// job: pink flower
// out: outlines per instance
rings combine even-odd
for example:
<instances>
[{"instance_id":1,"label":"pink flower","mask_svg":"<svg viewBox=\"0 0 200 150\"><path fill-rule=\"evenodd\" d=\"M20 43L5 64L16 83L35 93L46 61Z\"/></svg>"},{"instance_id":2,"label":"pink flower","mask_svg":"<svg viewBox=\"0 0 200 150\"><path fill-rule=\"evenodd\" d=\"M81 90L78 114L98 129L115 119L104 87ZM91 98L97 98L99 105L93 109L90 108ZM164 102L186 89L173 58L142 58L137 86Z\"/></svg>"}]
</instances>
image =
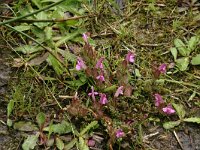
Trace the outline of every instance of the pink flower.
<instances>
[{"instance_id":1,"label":"pink flower","mask_svg":"<svg viewBox=\"0 0 200 150\"><path fill-rule=\"evenodd\" d=\"M175 114L175 110L173 109L171 104L168 104L167 107L162 108L163 112L169 115L173 114L174 112Z\"/></svg>"},{"instance_id":2,"label":"pink flower","mask_svg":"<svg viewBox=\"0 0 200 150\"><path fill-rule=\"evenodd\" d=\"M165 72L166 74L167 64L164 63L160 65L158 69L159 72L164 74Z\"/></svg>"},{"instance_id":3,"label":"pink flower","mask_svg":"<svg viewBox=\"0 0 200 150\"><path fill-rule=\"evenodd\" d=\"M79 70L86 69L86 66L83 60L81 59L83 58L78 57L77 60L76 70Z\"/></svg>"},{"instance_id":4,"label":"pink flower","mask_svg":"<svg viewBox=\"0 0 200 150\"><path fill-rule=\"evenodd\" d=\"M129 51L127 55L126 56L126 61L132 63L136 62L135 61L135 54L133 54L133 53Z\"/></svg>"},{"instance_id":5,"label":"pink flower","mask_svg":"<svg viewBox=\"0 0 200 150\"><path fill-rule=\"evenodd\" d=\"M114 97L118 97L120 94L123 95L123 86L120 86L117 90L114 96Z\"/></svg>"},{"instance_id":6,"label":"pink flower","mask_svg":"<svg viewBox=\"0 0 200 150\"><path fill-rule=\"evenodd\" d=\"M82 39L83 37L84 42L88 44L88 37L86 33L83 33Z\"/></svg>"},{"instance_id":7,"label":"pink flower","mask_svg":"<svg viewBox=\"0 0 200 150\"><path fill-rule=\"evenodd\" d=\"M119 138L123 137L125 134L122 129L118 129L116 132L116 137Z\"/></svg>"},{"instance_id":8,"label":"pink flower","mask_svg":"<svg viewBox=\"0 0 200 150\"><path fill-rule=\"evenodd\" d=\"M92 96L92 98L95 102L96 98L95 100L95 95L99 95L97 94L99 93L94 91L94 87L92 85L91 90L92 88L91 93L90 93L87 95Z\"/></svg>"},{"instance_id":9,"label":"pink flower","mask_svg":"<svg viewBox=\"0 0 200 150\"><path fill-rule=\"evenodd\" d=\"M108 103L108 101L106 95L107 94L104 94L100 93L100 102L102 105L106 105L104 104Z\"/></svg>"},{"instance_id":10,"label":"pink flower","mask_svg":"<svg viewBox=\"0 0 200 150\"><path fill-rule=\"evenodd\" d=\"M95 78L101 81L105 81L105 79L103 75L100 75Z\"/></svg>"},{"instance_id":11,"label":"pink flower","mask_svg":"<svg viewBox=\"0 0 200 150\"><path fill-rule=\"evenodd\" d=\"M105 58L103 57L101 57L97 62L96 66L95 66L98 70L98 68L103 69L103 63L102 63Z\"/></svg>"},{"instance_id":12,"label":"pink flower","mask_svg":"<svg viewBox=\"0 0 200 150\"><path fill-rule=\"evenodd\" d=\"M159 105L165 102L164 101L161 96L160 94L154 94L155 100L155 106L157 107L161 106Z\"/></svg>"},{"instance_id":13,"label":"pink flower","mask_svg":"<svg viewBox=\"0 0 200 150\"><path fill-rule=\"evenodd\" d=\"M93 138L89 138L87 142L87 145L90 147L94 147L96 143L94 139Z\"/></svg>"}]
</instances>

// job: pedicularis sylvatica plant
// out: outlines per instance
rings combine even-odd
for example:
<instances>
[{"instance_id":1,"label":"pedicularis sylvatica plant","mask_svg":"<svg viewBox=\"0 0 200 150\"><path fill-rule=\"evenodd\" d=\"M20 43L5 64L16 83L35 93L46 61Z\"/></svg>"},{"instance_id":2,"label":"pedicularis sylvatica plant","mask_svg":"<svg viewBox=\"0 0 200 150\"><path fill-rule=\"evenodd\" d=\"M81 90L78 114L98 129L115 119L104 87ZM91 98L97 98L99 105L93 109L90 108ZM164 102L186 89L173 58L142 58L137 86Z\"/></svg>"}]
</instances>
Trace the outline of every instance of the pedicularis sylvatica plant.
<instances>
[{"instance_id":1,"label":"pedicularis sylvatica plant","mask_svg":"<svg viewBox=\"0 0 200 150\"><path fill-rule=\"evenodd\" d=\"M118 109L120 102L123 98L121 97L128 97L132 96L134 86L129 83L129 80L131 76L131 68L135 67L136 56L135 52L130 50L125 53L123 58L119 58L116 62L117 62L113 68L114 63L110 61L104 56L98 53L93 46L89 42L89 37L85 32L83 35L84 45L82 51L78 54L77 59L74 70L77 74L81 72L88 79L88 83L89 87L86 90L86 96L90 99L91 109L88 108L82 104L80 99L76 96L72 101L71 105L66 110L72 115L77 116L77 115L82 117L87 115L91 111L95 119L103 121L106 130L110 137L110 139L108 142L109 147L118 139L120 139L126 136L126 131L120 126L124 124L122 123L117 125L113 122L113 118L106 114L104 110L111 108ZM170 115L175 114L175 111L171 104L166 104L161 95L155 92L152 96L154 96L154 100L155 106L160 113L166 115ZM167 69L167 64L164 63L154 69L153 72L155 79L158 79L161 75L166 73ZM128 124L124 123L127 125L131 124L129 119Z\"/></svg>"}]
</instances>

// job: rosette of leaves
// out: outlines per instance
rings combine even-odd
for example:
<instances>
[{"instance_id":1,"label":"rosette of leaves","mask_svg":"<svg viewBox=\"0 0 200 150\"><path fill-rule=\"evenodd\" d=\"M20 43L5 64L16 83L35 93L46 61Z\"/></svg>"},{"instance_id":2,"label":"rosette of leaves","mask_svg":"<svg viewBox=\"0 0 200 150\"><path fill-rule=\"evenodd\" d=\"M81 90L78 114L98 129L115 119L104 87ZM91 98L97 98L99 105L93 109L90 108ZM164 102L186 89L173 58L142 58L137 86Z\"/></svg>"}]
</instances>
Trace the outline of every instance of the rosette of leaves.
<instances>
[{"instance_id":1,"label":"rosette of leaves","mask_svg":"<svg viewBox=\"0 0 200 150\"><path fill-rule=\"evenodd\" d=\"M189 39L189 40L184 42L180 39L175 39L174 42L175 47L170 48L170 50L174 58L174 60L176 63L176 65L180 71L184 71L187 70L189 64L194 65L200 65L200 53L195 55L196 56L191 55L192 53L193 52L198 50L197 47L200 42L199 41L200 38L198 36L194 36ZM178 57L178 55L180 56L182 57Z\"/></svg>"}]
</instances>

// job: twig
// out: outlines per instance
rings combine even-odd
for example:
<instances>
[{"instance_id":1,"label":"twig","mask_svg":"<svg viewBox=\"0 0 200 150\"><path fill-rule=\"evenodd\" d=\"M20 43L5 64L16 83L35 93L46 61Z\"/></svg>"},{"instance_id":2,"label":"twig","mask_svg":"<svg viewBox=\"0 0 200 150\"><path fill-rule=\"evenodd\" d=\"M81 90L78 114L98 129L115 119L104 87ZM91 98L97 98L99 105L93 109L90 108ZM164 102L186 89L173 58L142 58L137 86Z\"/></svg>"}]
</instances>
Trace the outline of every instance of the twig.
<instances>
[{"instance_id":1,"label":"twig","mask_svg":"<svg viewBox=\"0 0 200 150\"><path fill-rule=\"evenodd\" d=\"M83 18L89 17L93 17L97 15L82 15L84 16L79 16L67 18L59 19L24 19L14 21L16 22L24 22L28 23L39 22L55 22L53 23L58 22L64 22L70 20L77 20ZM15 17L0 16L0 18L7 19L14 19Z\"/></svg>"},{"instance_id":2,"label":"twig","mask_svg":"<svg viewBox=\"0 0 200 150\"><path fill-rule=\"evenodd\" d=\"M3 25L13 22L15 22L22 19L33 15L46 10L59 4L67 0L61 0L59 1L54 3L43 8L28 14L15 18L5 21L0 23L0 26Z\"/></svg>"},{"instance_id":3,"label":"twig","mask_svg":"<svg viewBox=\"0 0 200 150\"><path fill-rule=\"evenodd\" d=\"M179 146L180 146L182 150L184 150L184 149L177 134L176 133L174 129L173 133L176 139L179 144Z\"/></svg>"}]
</instances>

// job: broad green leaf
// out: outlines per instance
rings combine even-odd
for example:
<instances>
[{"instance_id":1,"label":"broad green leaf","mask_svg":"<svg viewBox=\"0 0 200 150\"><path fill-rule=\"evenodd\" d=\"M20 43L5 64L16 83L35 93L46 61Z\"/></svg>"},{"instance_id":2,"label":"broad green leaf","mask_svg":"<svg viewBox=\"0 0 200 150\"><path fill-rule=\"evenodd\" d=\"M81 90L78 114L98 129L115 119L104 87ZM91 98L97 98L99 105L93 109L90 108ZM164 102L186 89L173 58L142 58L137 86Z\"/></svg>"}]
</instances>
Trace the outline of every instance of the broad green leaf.
<instances>
[{"instance_id":1,"label":"broad green leaf","mask_svg":"<svg viewBox=\"0 0 200 150\"><path fill-rule=\"evenodd\" d=\"M142 75L140 73L139 69L135 69L135 76L137 77L141 77Z\"/></svg>"},{"instance_id":2,"label":"broad green leaf","mask_svg":"<svg viewBox=\"0 0 200 150\"><path fill-rule=\"evenodd\" d=\"M78 31L75 31L71 33L69 33L58 41L59 42L56 42L55 46L58 47L62 44L74 38L81 33L82 33L81 30L76 30Z\"/></svg>"},{"instance_id":3,"label":"broad green leaf","mask_svg":"<svg viewBox=\"0 0 200 150\"><path fill-rule=\"evenodd\" d=\"M53 33L52 28L47 26L46 28L45 26L44 32L45 30L46 40L51 40L52 38Z\"/></svg>"},{"instance_id":4,"label":"broad green leaf","mask_svg":"<svg viewBox=\"0 0 200 150\"><path fill-rule=\"evenodd\" d=\"M190 52L187 48L185 44L179 39L175 39L174 42L175 45L179 52L182 56L189 56Z\"/></svg>"},{"instance_id":5,"label":"broad green leaf","mask_svg":"<svg viewBox=\"0 0 200 150\"><path fill-rule=\"evenodd\" d=\"M69 61L74 62L77 60L76 56L69 51L66 50L56 49L58 52L59 53L65 58L65 61Z\"/></svg>"},{"instance_id":6,"label":"broad green leaf","mask_svg":"<svg viewBox=\"0 0 200 150\"><path fill-rule=\"evenodd\" d=\"M45 121L46 118L44 113L42 112L40 112L36 117L37 122L40 128L44 125Z\"/></svg>"},{"instance_id":7,"label":"broad green leaf","mask_svg":"<svg viewBox=\"0 0 200 150\"><path fill-rule=\"evenodd\" d=\"M56 140L56 145L59 150L63 150L64 148L64 144L62 140L61 139L57 137Z\"/></svg>"},{"instance_id":8,"label":"broad green leaf","mask_svg":"<svg viewBox=\"0 0 200 150\"><path fill-rule=\"evenodd\" d=\"M27 139L26 139L22 145L23 150L27 150L34 149L34 148L37 144L38 139L39 135L39 133L35 134L37 135L29 135Z\"/></svg>"},{"instance_id":9,"label":"broad green leaf","mask_svg":"<svg viewBox=\"0 0 200 150\"><path fill-rule=\"evenodd\" d=\"M66 83L73 87L79 87L85 84L87 82L83 82L79 79L80 80L67 81L64 82Z\"/></svg>"},{"instance_id":10,"label":"broad green leaf","mask_svg":"<svg viewBox=\"0 0 200 150\"><path fill-rule=\"evenodd\" d=\"M177 59L176 62L177 67L181 70L179 71L183 71L187 70L187 68L189 64L189 58L187 57L182 57L184 58Z\"/></svg>"},{"instance_id":11,"label":"broad green leaf","mask_svg":"<svg viewBox=\"0 0 200 150\"><path fill-rule=\"evenodd\" d=\"M176 104L174 103L172 104L176 111L178 115L181 120L184 118L186 113L184 108L182 104Z\"/></svg>"},{"instance_id":12,"label":"broad green leaf","mask_svg":"<svg viewBox=\"0 0 200 150\"><path fill-rule=\"evenodd\" d=\"M38 129L35 124L34 124L30 122L19 121L19 122L14 123L14 129L21 131L34 131L38 130Z\"/></svg>"},{"instance_id":13,"label":"broad green leaf","mask_svg":"<svg viewBox=\"0 0 200 150\"><path fill-rule=\"evenodd\" d=\"M21 25L13 27L18 31L26 31L31 29L31 25Z\"/></svg>"},{"instance_id":14,"label":"broad green leaf","mask_svg":"<svg viewBox=\"0 0 200 150\"><path fill-rule=\"evenodd\" d=\"M81 137L79 137L79 144L78 142L79 148L81 150L89 150L89 146L88 148L86 141Z\"/></svg>"},{"instance_id":15,"label":"broad green leaf","mask_svg":"<svg viewBox=\"0 0 200 150\"><path fill-rule=\"evenodd\" d=\"M66 145L64 147L65 150L69 150L72 149L77 142L77 138L75 138L72 140Z\"/></svg>"},{"instance_id":16,"label":"broad green leaf","mask_svg":"<svg viewBox=\"0 0 200 150\"><path fill-rule=\"evenodd\" d=\"M174 128L174 127L179 125L181 122L179 119L178 121L174 121L166 122L163 124L163 127L166 129L170 129Z\"/></svg>"},{"instance_id":17,"label":"broad green leaf","mask_svg":"<svg viewBox=\"0 0 200 150\"><path fill-rule=\"evenodd\" d=\"M48 127L46 127L42 130L47 131L60 134L64 134L68 133L72 131L72 125L69 123L65 121L60 122L62 123L57 124L53 124Z\"/></svg>"},{"instance_id":18,"label":"broad green leaf","mask_svg":"<svg viewBox=\"0 0 200 150\"><path fill-rule=\"evenodd\" d=\"M13 122L12 120L8 118L7 121L7 126L10 127L12 126Z\"/></svg>"},{"instance_id":19,"label":"broad green leaf","mask_svg":"<svg viewBox=\"0 0 200 150\"><path fill-rule=\"evenodd\" d=\"M54 56L50 55L49 55L47 59L47 61L49 64L50 65L51 65L57 74L60 75L65 71L65 69L62 65Z\"/></svg>"},{"instance_id":20,"label":"broad green leaf","mask_svg":"<svg viewBox=\"0 0 200 150\"><path fill-rule=\"evenodd\" d=\"M9 117L14 107L14 100L10 100L7 106L7 117Z\"/></svg>"},{"instance_id":21,"label":"broad green leaf","mask_svg":"<svg viewBox=\"0 0 200 150\"><path fill-rule=\"evenodd\" d=\"M173 48L170 48L170 50L174 58L174 61L176 61L177 57L177 50L174 46Z\"/></svg>"},{"instance_id":22,"label":"broad green leaf","mask_svg":"<svg viewBox=\"0 0 200 150\"><path fill-rule=\"evenodd\" d=\"M35 18L39 20L47 20L49 15L51 14L48 14L44 11L41 12L35 15ZM35 25L39 28L43 29L44 27L48 26L49 22L35 22L34 25Z\"/></svg>"},{"instance_id":23,"label":"broad green leaf","mask_svg":"<svg viewBox=\"0 0 200 150\"><path fill-rule=\"evenodd\" d=\"M40 47L28 45L25 45L15 48L15 51L21 52L25 54L29 54L42 50L42 48Z\"/></svg>"},{"instance_id":24,"label":"broad green leaf","mask_svg":"<svg viewBox=\"0 0 200 150\"><path fill-rule=\"evenodd\" d=\"M198 54L194 57L192 57L191 64L194 65L200 65L200 54Z\"/></svg>"},{"instance_id":25,"label":"broad green leaf","mask_svg":"<svg viewBox=\"0 0 200 150\"><path fill-rule=\"evenodd\" d=\"M113 86L110 86L104 89L103 91L106 92L111 92L116 91L117 86L115 85L111 85Z\"/></svg>"},{"instance_id":26,"label":"broad green leaf","mask_svg":"<svg viewBox=\"0 0 200 150\"><path fill-rule=\"evenodd\" d=\"M192 36L188 42L188 48L190 51L191 53L194 49L195 50L196 47L199 41L199 38L197 36L193 36L193 38Z\"/></svg>"},{"instance_id":27,"label":"broad green leaf","mask_svg":"<svg viewBox=\"0 0 200 150\"><path fill-rule=\"evenodd\" d=\"M98 122L97 121L93 121L85 127L80 133L80 136L82 136L92 128L94 128L97 124L98 126Z\"/></svg>"},{"instance_id":28,"label":"broad green leaf","mask_svg":"<svg viewBox=\"0 0 200 150\"><path fill-rule=\"evenodd\" d=\"M187 122L191 122L200 124L200 118L196 117L193 117L189 118L185 118L184 121Z\"/></svg>"}]
</instances>

